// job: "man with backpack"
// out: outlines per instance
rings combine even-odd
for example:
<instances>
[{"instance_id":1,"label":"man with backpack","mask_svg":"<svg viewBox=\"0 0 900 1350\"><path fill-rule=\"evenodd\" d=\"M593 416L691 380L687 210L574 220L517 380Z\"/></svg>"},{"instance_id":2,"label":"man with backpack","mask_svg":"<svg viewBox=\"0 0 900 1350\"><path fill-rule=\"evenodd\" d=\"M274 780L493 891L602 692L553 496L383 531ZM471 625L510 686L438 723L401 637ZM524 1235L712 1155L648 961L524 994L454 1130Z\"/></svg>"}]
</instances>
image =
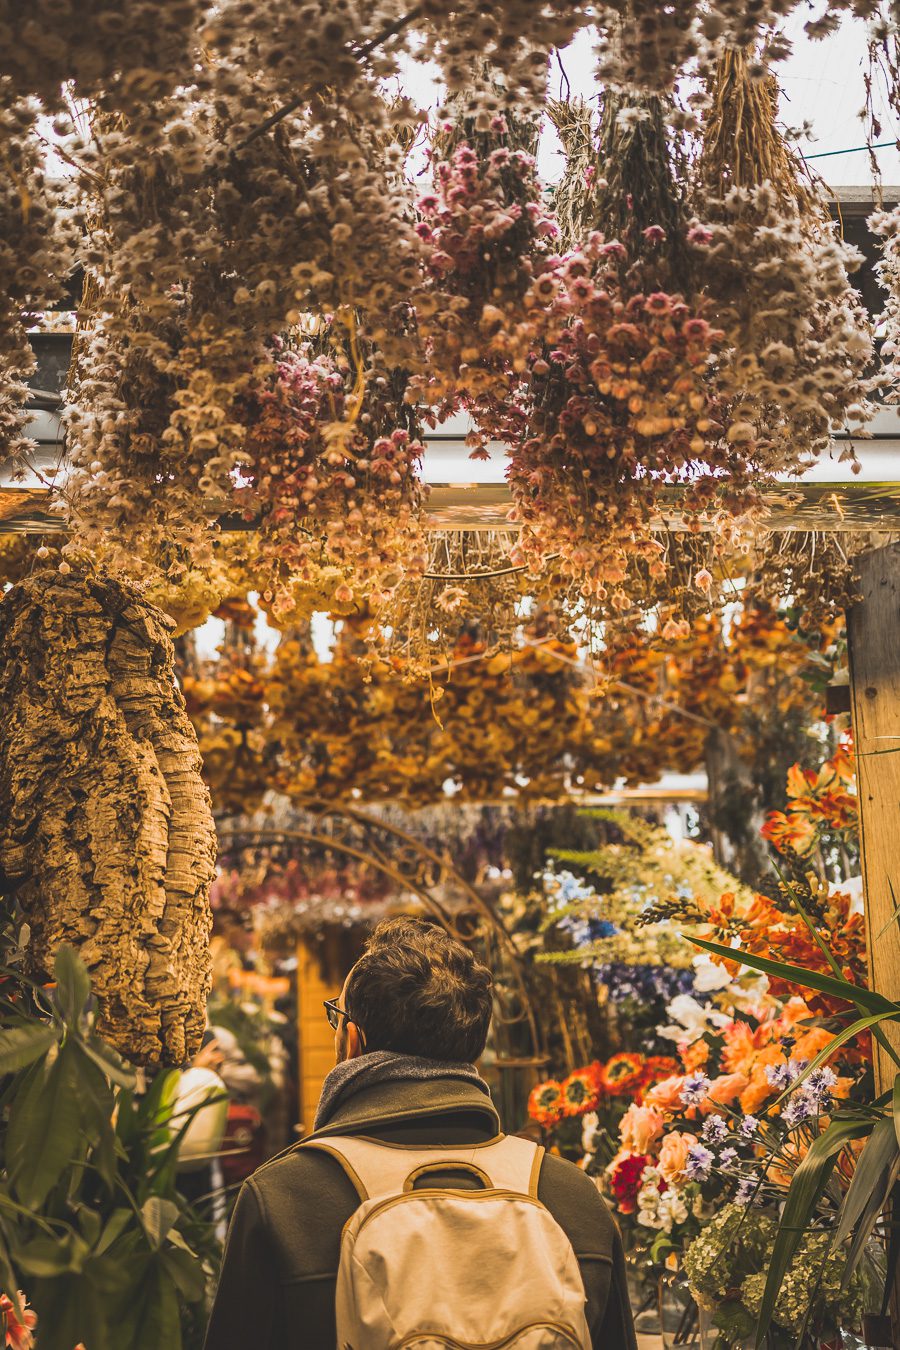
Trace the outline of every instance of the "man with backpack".
<instances>
[{"instance_id":1,"label":"man with backpack","mask_svg":"<svg viewBox=\"0 0 900 1350\"><path fill-rule=\"evenodd\" d=\"M635 1350L620 1236L594 1183L576 1167L522 1138L502 1135L489 1091L474 1066L484 1050L492 1008L491 975L465 946L425 920L401 918L380 923L327 1013L334 1030L338 1064L324 1083L313 1134L257 1171L243 1186L236 1205L204 1350L487 1350Z\"/></svg>"}]
</instances>

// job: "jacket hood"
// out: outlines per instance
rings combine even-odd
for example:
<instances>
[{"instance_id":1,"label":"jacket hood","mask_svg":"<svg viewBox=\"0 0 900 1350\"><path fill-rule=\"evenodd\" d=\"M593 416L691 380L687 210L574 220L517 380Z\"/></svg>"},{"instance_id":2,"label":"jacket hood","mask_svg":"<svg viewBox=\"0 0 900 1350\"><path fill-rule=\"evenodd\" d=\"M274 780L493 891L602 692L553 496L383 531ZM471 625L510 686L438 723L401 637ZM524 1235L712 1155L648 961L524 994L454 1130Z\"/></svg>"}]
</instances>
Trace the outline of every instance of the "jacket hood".
<instances>
[{"instance_id":1,"label":"jacket hood","mask_svg":"<svg viewBox=\"0 0 900 1350\"><path fill-rule=\"evenodd\" d=\"M461 1116L476 1117L483 1122L486 1138L500 1133L500 1119L491 1099L476 1085L455 1079L438 1077L427 1081L381 1082L368 1087L360 1086L348 1100L338 1105L327 1124L309 1135L307 1139L325 1138L330 1135L365 1134L379 1127L392 1126L433 1117Z\"/></svg>"}]
</instances>

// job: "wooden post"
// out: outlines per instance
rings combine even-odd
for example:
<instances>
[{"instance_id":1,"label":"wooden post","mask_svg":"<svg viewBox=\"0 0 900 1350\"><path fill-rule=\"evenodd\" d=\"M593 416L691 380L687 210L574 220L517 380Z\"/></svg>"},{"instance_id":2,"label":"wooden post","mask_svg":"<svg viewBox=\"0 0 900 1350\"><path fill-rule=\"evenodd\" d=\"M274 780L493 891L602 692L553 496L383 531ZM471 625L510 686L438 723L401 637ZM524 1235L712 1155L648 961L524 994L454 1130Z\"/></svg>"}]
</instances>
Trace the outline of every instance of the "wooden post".
<instances>
[{"instance_id":1,"label":"wooden post","mask_svg":"<svg viewBox=\"0 0 900 1350\"><path fill-rule=\"evenodd\" d=\"M863 554L857 559L861 598L848 612L851 700L859 801L860 840L870 987L893 1000L900 1000L900 915L894 915L900 901L900 545L895 544ZM900 1345L900 1269L888 1270L890 1317L879 1326L880 1335L867 1343ZM876 1091L882 1093L891 1088L898 1069L883 1047L873 1040ZM891 1044L900 1051L900 1027L886 1022L882 1027ZM893 1224L898 1221L896 1194L889 1206Z\"/></svg>"},{"instance_id":2,"label":"wooden post","mask_svg":"<svg viewBox=\"0 0 900 1350\"><path fill-rule=\"evenodd\" d=\"M858 559L861 599L848 612L852 715L859 799L861 858L871 987L892 1000L900 1000L900 915L893 921L900 898L900 545L895 544L863 554ZM888 1055L875 1043L876 1088L880 1093L891 1088L897 1069ZM900 1027L885 1024L886 1037L900 1050Z\"/></svg>"}]
</instances>

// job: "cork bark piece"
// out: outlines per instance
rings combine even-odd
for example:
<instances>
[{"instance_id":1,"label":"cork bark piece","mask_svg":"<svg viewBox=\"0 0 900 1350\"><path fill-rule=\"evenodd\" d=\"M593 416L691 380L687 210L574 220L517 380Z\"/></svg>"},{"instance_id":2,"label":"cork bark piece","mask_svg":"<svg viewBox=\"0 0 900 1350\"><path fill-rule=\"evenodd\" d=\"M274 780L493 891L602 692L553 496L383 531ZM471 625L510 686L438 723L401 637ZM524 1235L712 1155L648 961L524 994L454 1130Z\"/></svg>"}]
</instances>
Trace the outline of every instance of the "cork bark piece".
<instances>
[{"instance_id":1,"label":"cork bark piece","mask_svg":"<svg viewBox=\"0 0 900 1350\"><path fill-rule=\"evenodd\" d=\"M200 1046L211 976L209 892L215 865L214 825L195 735L175 680L169 621L133 589L117 581L42 570L15 585L0 602L0 882L16 896L32 932L28 950L32 973L45 977L60 942L76 945L90 972L101 1031L128 1059L144 1065L181 1064Z\"/></svg>"}]
</instances>

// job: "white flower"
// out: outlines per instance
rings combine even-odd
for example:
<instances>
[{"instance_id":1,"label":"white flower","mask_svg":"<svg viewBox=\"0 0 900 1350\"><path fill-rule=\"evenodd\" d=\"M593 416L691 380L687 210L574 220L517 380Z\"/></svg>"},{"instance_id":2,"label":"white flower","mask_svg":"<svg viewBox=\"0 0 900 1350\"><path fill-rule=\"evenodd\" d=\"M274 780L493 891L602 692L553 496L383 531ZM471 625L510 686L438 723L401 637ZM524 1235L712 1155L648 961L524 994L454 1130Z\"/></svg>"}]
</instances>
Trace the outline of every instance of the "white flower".
<instances>
[{"instance_id":1,"label":"white flower","mask_svg":"<svg viewBox=\"0 0 900 1350\"><path fill-rule=\"evenodd\" d=\"M712 1028L726 1026L731 1019L724 1014L714 1009L705 1007L689 994L678 994L666 1009L674 1024L659 1028L659 1034L670 1040L692 1044Z\"/></svg>"},{"instance_id":2,"label":"white flower","mask_svg":"<svg viewBox=\"0 0 900 1350\"><path fill-rule=\"evenodd\" d=\"M713 961L709 955L704 953L694 957L692 963L694 970L694 987L697 992L704 993L714 992L726 988L732 981L732 977L723 966Z\"/></svg>"},{"instance_id":3,"label":"white flower","mask_svg":"<svg viewBox=\"0 0 900 1350\"><path fill-rule=\"evenodd\" d=\"M591 1112L584 1115L582 1123L582 1133L581 1144L583 1151L587 1154L593 1154L596 1150L595 1136L599 1126L599 1118L596 1112Z\"/></svg>"},{"instance_id":4,"label":"white flower","mask_svg":"<svg viewBox=\"0 0 900 1350\"><path fill-rule=\"evenodd\" d=\"M675 1225L686 1222L689 1216L689 1210L682 1196L677 1190L671 1188L660 1197L658 1211L665 1232L670 1233Z\"/></svg>"}]
</instances>

